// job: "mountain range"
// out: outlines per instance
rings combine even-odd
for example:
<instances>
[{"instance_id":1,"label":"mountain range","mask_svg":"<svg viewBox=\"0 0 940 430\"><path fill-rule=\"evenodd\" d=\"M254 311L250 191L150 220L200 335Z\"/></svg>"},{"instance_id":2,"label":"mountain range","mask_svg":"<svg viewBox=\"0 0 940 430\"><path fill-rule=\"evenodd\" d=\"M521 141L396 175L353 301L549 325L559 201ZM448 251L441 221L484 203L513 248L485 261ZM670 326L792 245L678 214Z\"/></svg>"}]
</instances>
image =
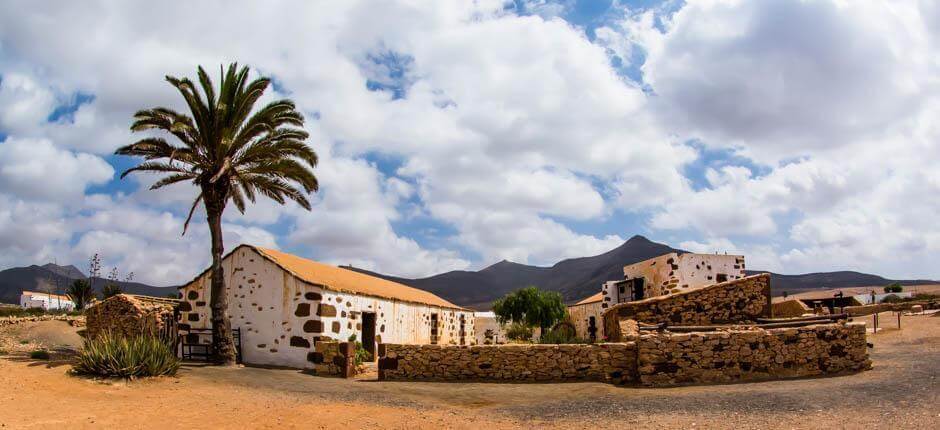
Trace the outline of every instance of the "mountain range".
<instances>
[{"instance_id":1,"label":"mountain range","mask_svg":"<svg viewBox=\"0 0 940 430\"><path fill-rule=\"evenodd\" d=\"M480 310L490 309L492 301L516 289L531 285L561 293L566 302L572 303L598 293L604 281L622 279L624 266L672 252L683 253L687 252L651 240L637 234L615 249L596 256L567 259L548 267L531 266L507 261L502 261L478 271L452 271L424 278L412 279L384 275L352 267L348 268L432 292L456 304ZM780 295L784 292L791 294L813 290L868 286L878 286L898 282L903 285L917 285L938 283L930 280L891 280L875 275L849 271L787 275L771 273L772 295ZM765 271L748 271L750 275Z\"/></svg>"},{"instance_id":2,"label":"mountain range","mask_svg":"<svg viewBox=\"0 0 940 430\"><path fill-rule=\"evenodd\" d=\"M62 266L50 263L41 266L35 265L7 269L0 272L0 303L19 303L19 297L22 291L39 291L65 295L67 286L77 279L85 279L89 281L97 295L109 281L99 277L89 278L73 265ZM177 292L174 287L158 287L136 282L117 281L116 283L124 292L128 293L163 297Z\"/></svg>"},{"instance_id":3,"label":"mountain range","mask_svg":"<svg viewBox=\"0 0 940 430\"><path fill-rule=\"evenodd\" d=\"M348 266L343 267L397 282L434 293L455 304L479 310L488 309L494 300L516 289L532 285L561 293L566 302L572 303L597 293L604 281L622 279L624 266L671 252L686 252L636 235L613 250L595 256L567 259L548 267L525 265L504 260L477 271L451 271L424 278L412 279L386 275ZM0 302L17 303L22 290L50 289L64 293L65 287L75 279L88 279L76 266L59 266L51 263L40 266L19 267L0 271ZM784 292L791 294L814 290L886 285L895 282L905 285L917 285L938 283L930 280L893 280L874 275L849 271L794 275L771 274L772 293L779 296ZM175 287L157 287L135 282L117 282L124 292L161 297L176 293ZM107 283L104 278L90 279L97 293ZM763 271L747 271L751 275Z\"/></svg>"}]
</instances>

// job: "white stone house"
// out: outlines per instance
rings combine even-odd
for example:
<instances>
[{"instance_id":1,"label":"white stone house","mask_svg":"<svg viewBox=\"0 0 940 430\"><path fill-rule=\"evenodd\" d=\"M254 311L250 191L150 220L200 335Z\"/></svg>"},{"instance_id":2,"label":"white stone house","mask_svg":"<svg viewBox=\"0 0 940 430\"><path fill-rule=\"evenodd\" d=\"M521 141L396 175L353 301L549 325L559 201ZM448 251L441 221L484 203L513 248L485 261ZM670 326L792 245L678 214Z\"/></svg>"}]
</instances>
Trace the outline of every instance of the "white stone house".
<instances>
[{"instance_id":1,"label":"white stone house","mask_svg":"<svg viewBox=\"0 0 940 430\"><path fill-rule=\"evenodd\" d=\"M23 291L20 296L20 306L24 308L40 308L46 310L57 310L72 311L74 308L74 302L68 296L52 294L43 292Z\"/></svg>"},{"instance_id":2,"label":"white stone house","mask_svg":"<svg viewBox=\"0 0 940 430\"><path fill-rule=\"evenodd\" d=\"M570 321L575 327L578 336L590 340L592 332L597 340L604 339L604 325L602 315L605 310L615 304L645 299L699 288L745 277L744 255L732 255L681 253L669 253L650 259L624 266L624 280L604 282L599 292L568 307Z\"/></svg>"},{"instance_id":3,"label":"white stone house","mask_svg":"<svg viewBox=\"0 0 940 430\"><path fill-rule=\"evenodd\" d=\"M333 340L344 342L354 335L375 358L376 343L465 345L474 344L474 313L428 292L354 271L306 259L279 251L241 244L224 257L222 263L228 295L228 312L232 327L240 330L242 361L251 364L274 365L298 368L311 368L310 355L317 341ZM180 288L179 329L183 335L190 329L211 329L210 274L208 270ZM203 336L202 343L210 342L209 336Z\"/></svg>"},{"instance_id":4,"label":"white stone house","mask_svg":"<svg viewBox=\"0 0 940 430\"><path fill-rule=\"evenodd\" d=\"M602 308L605 309L618 303L640 300L699 288L745 277L745 264L743 255L730 255L683 253L669 253L651 259L625 266L624 271L624 280L606 282L602 288Z\"/></svg>"}]
</instances>

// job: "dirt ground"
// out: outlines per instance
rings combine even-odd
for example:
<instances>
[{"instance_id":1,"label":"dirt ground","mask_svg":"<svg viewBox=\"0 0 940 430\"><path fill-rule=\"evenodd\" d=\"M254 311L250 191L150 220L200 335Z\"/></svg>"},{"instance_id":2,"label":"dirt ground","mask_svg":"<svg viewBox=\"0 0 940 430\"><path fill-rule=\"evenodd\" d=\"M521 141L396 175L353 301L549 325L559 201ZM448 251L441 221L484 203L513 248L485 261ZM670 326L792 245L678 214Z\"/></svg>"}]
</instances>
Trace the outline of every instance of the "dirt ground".
<instances>
[{"instance_id":1,"label":"dirt ground","mask_svg":"<svg viewBox=\"0 0 940 430\"><path fill-rule=\"evenodd\" d=\"M905 316L899 331L895 317L887 313L881 315L883 331L869 337L874 369L859 374L835 377L741 384L660 389L626 388L599 383L523 384L381 382L318 377L287 369L233 368L186 365L178 377L126 382L102 382L68 375L68 355L56 354L48 362L29 359L27 353L34 347L64 347L77 344L74 329L61 322L34 323L0 330L0 346L7 354L0 357L0 428L251 428L581 428L637 427L642 428L940 428L940 317Z\"/></svg>"}]
</instances>

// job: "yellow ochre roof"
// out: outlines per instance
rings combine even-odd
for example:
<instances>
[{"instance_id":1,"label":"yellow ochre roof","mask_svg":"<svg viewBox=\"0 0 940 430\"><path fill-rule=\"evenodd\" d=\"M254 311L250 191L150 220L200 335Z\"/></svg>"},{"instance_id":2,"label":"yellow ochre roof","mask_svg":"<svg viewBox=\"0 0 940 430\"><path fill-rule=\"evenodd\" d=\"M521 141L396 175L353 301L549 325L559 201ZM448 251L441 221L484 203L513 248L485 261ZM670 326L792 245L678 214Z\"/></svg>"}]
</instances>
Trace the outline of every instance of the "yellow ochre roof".
<instances>
[{"instance_id":1,"label":"yellow ochre roof","mask_svg":"<svg viewBox=\"0 0 940 430\"><path fill-rule=\"evenodd\" d=\"M579 305L592 303L599 302L602 300L602 292L599 292L595 294L576 303L575 305Z\"/></svg>"},{"instance_id":2,"label":"yellow ochre roof","mask_svg":"<svg viewBox=\"0 0 940 430\"><path fill-rule=\"evenodd\" d=\"M404 301L457 309L464 309L445 300L429 292L387 280L346 269L318 262L276 250L247 245L243 245L251 248L277 265L304 281L333 291L365 295L388 299Z\"/></svg>"}]
</instances>

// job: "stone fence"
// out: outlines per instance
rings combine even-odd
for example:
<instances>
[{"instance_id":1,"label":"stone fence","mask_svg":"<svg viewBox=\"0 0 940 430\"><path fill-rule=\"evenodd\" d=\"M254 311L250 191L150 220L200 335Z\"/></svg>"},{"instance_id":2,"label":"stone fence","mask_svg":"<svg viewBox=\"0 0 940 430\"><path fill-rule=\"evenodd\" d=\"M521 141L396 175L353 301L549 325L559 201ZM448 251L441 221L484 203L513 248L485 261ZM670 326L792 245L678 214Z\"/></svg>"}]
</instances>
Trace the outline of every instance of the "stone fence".
<instances>
[{"instance_id":1,"label":"stone fence","mask_svg":"<svg viewBox=\"0 0 940 430\"><path fill-rule=\"evenodd\" d=\"M514 382L537 381L597 381L617 383L633 380L636 367L636 344L625 343L585 344L569 345L523 344L461 346L379 344L379 380L432 380L441 381L474 380Z\"/></svg>"},{"instance_id":2,"label":"stone fence","mask_svg":"<svg viewBox=\"0 0 940 430\"><path fill-rule=\"evenodd\" d=\"M307 354L307 360L313 364L313 369L317 375L326 375L341 376L348 379L356 374L355 357L356 347L355 343L349 342L323 341L316 341L314 345L314 351Z\"/></svg>"},{"instance_id":3,"label":"stone fence","mask_svg":"<svg viewBox=\"0 0 940 430\"><path fill-rule=\"evenodd\" d=\"M28 322L51 321L67 321L70 325L78 327L84 326L85 318L82 316L56 315L41 315L39 316L9 317L4 317L0 318L0 327Z\"/></svg>"},{"instance_id":4,"label":"stone fence","mask_svg":"<svg viewBox=\"0 0 940 430\"><path fill-rule=\"evenodd\" d=\"M642 323L653 324L664 323L668 325L704 325L752 322L761 317L771 317L770 275L765 273L713 285L698 289L631 302L617 304L604 312L605 333L610 341L617 341L621 339L620 320L635 320Z\"/></svg>"},{"instance_id":5,"label":"stone fence","mask_svg":"<svg viewBox=\"0 0 940 430\"><path fill-rule=\"evenodd\" d=\"M134 336L146 333L159 333L173 323L175 302L166 299L154 298L125 294L118 294L100 302L86 309L85 313L87 326L86 334L89 339L106 332L127 336Z\"/></svg>"},{"instance_id":6,"label":"stone fence","mask_svg":"<svg viewBox=\"0 0 940 430\"><path fill-rule=\"evenodd\" d=\"M421 380L452 381L469 380L503 382L592 381L634 384L652 387L792 378L854 372L870 368L864 324L839 322L791 328L764 329L752 326L709 332L680 333L656 332L635 336L635 342L574 345L529 345L525 344L458 346L380 344L379 349L379 380Z\"/></svg>"},{"instance_id":7,"label":"stone fence","mask_svg":"<svg viewBox=\"0 0 940 430\"><path fill-rule=\"evenodd\" d=\"M868 355L864 323L834 323L791 328L764 329L751 327L724 331L672 334L660 333L640 336L638 342L638 382L645 386L668 386L688 384L702 384L794 378L853 372L869 369L871 365Z\"/></svg>"}]
</instances>

